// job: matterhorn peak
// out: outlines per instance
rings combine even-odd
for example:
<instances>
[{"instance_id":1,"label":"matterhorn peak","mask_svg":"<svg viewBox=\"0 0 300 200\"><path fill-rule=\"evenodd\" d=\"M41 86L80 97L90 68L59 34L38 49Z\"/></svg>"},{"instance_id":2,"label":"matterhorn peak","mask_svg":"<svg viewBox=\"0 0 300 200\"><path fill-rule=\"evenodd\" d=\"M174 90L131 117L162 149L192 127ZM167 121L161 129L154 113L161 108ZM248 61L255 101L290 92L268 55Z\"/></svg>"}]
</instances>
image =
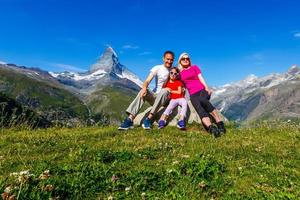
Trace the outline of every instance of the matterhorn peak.
<instances>
[{"instance_id":1,"label":"matterhorn peak","mask_svg":"<svg viewBox=\"0 0 300 200\"><path fill-rule=\"evenodd\" d=\"M121 74L122 72L122 66L119 62L116 52L114 51L112 47L108 46L101 56L100 57L95 64L92 65L89 71L92 73L96 72L97 71L102 70L109 73L113 72L117 74Z\"/></svg>"},{"instance_id":2,"label":"matterhorn peak","mask_svg":"<svg viewBox=\"0 0 300 200\"><path fill-rule=\"evenodd\" d=\"M107 51L113 53L115 57L118 57L116 53L112 47L110 46L108 46L106 50Z\"/></svg>"}]
</instances>

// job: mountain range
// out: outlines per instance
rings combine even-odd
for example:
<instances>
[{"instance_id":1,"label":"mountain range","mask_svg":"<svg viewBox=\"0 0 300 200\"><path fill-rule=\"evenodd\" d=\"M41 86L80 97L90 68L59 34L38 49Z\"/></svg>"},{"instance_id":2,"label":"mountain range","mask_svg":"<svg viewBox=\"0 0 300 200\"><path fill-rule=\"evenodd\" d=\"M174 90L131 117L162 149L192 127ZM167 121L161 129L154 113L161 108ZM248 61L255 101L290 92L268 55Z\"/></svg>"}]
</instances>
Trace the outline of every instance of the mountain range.
<instances>
[{"instance_id":1,"label":"mountain range","mask_svg":"<svg viewBox=\"0 0 300 200\"><path fill-rule=\"evenodd\" d=\"M29 109L41 118L50 123L58 123L73 125L93 123L97 122L118 124L126 115L125 110L131 101L141 88L142 82L140 78L119 62L119 59L115 51L109 46L94 64L85 73L78 73L66 71L58 73L44 71L38 68L30 68L12 64L0 63L0 96L2 94L19 104ZM245 121L280 118L285 119L299 119L300 113L300 69L296 66L292 66L286 73L280 74L271 74L267 76L259 78L253 75L248 76L246 79L236 82L213 88L214 92L212 98L213 104L230 120L241 121Z\"/></svg>"},{"instance_id":2,"label":"mountain range","mask_svg":"<svg viewBox=\"0 0 300 200\"><path fill-rule=\"evenodd\" d=\"M294 64L286 73L280 74L271 74L260 78L250 74L246 79L233 83L214 88L214 92L212 97L212 101L216 106L228 119L238 121L247 121L263 119L300 119L300 68Z\"/></svg>"},{"instance_id":3,"label":"mountain range","mask_svg":"<svg viewBox=\"0 0 300 200\"><path fill-rule=\"evenodd\" d=\"M96 63L92 65L90 69L84 73L65 72L57 73L44 71L37 68L29 68L12 64L0 63L0 92L10 98L15 99L18 103L35 111L50 122L63 122L63 124L85 124L89 120L100 119L110 123L117 123L126 116L124 111L131 100L140 89L142 82L138 77L119 62L118 57L114 50L109 46L100 57Z\"/></svg>"}]
</instances>

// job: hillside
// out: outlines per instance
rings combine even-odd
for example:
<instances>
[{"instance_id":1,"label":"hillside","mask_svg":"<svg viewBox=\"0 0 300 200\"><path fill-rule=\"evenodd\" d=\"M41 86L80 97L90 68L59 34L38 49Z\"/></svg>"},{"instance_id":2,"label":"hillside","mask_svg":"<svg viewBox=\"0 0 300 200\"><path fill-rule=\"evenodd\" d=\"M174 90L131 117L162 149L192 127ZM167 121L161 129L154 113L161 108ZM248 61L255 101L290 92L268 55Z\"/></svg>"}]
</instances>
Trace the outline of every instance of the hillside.
<instances>
[{"instance_id":1,"label":"hillside","mask_svg":"<svg viewBox=\"0 0 300 200\"><path fill-rule=\"evenodd\" d=\"M20 104L29 108L48 121L57 123L70 124L81 124L85 122L89 115L88 110L84 104L76 96L65 89L49 75L47 76L38 74L34 74L31 70L23 69L19 67L12 67L5 65L0 65L0 91Z\"/></svg>"},{"instance_id":2,"label":"hillside","mask_svg":"<svg viewBox=\"0 0 300 200\"><path fill-rule=\"evenodd\" d=\"M7 129L1 130L0 139L0 191L3 197L11 197L23 199L158 199L300 199L300 128L298 124L276 122L272 124L268 123L249 127L238 127L230 126L226 135L216 139L209 135L202 129L196 126L189 126L187 131L183 132L171 127L161 130L154 129L148 133L139 128L126 132L118 132L115 127L97 128L99 127L64 129L47 129L32 131L19 131Z\"/></svg>"},{"instance_id":3,"label":"hillside","mask_svg":"<svg viewBox=\"0 0 300 200\"><path fill-rule=\"evenodd\" d=\"M135 92L129 89L128 89L114 85L112 86L108 86L99 88L93 92L89 95L86 100L87 104L93 113L102 113L106 115L109 119L110 123L115 124L119 124L126 116L125 111L130 103L135 98L136 94Z\"/></svg>"},{"instance_id":4,"label":"hillside","mask_svg":"<svg viewBox=\"0 0 300 200\"><path fill-rule=\"evenodd\" d=\"M0 126L1 128L6 127L21 127L19 126L35 128L37 127L41 128L45 128L51 126L51 122L48 121L44 118L40 116L35 112L27 107L22 106L21 104L1 93L0 94Z\"/></svg>"}]
</instances>

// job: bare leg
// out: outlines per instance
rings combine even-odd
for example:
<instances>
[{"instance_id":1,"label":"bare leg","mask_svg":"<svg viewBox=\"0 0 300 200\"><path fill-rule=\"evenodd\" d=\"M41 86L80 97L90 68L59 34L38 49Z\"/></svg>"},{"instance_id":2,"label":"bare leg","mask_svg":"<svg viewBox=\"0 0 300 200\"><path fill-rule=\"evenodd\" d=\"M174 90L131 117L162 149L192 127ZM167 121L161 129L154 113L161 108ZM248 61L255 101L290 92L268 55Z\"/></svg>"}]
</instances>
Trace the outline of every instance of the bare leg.
<instances>
[{"instance_id":1,"label":"bare leg","mask_svg":"<svg viewBox=\"0 0 300 200\"><path fill-rule=\"evenodd\" d=\"M180 115L180 119L178 120L184 120L185 116L184 115Z\"/></svg>"},{"instance_id":2,"label":"bare leg","mask_svg":"<svg viewBox=\"0 0 300 200\"><path fill-rule=\"evenodd\" d=\"M151 113L149 113L148 118L151 119L153 118L153 114Z\"/></svg>"},{"instance_id":3,"label":"bare leg","mask_svg":"<svg viewBox=\"0 0 300 200\"><path fill-rule=\"evenodd\" d=\"M205 117L201 119L203 120L202 121L205 126L208 127L212 124L209 117Z\"/></svg>"},{"instance_id":4,"label":"bare leg","mask_svg":"<svg viewBox=\"0 0 300 200\"><path fill-rule=\"evenodd\" d=\"M214 109L210 114L212 115L216 122L217 123L221 121L221 120L218 113L216 109Z\"/></svg>"},{"instance_id":5,"label":"bare leg","mask_svg":"<svg viewBox=\"0 0 300 200\"><path fill-rule=\"evenodd\" d=\"M166 121L167 115L163 114L162 115L160 119L161 120Z\"/></svg>"},{"instance_id":6,"label":"bare leg","mask_svg":"<svg viewBox=\"0 0 300 200\"><path fill-rule=\"evenodd\" d=\"M133 121L135 117L134 115L130 114L129 114L128 118L132 120L130 121Z\"/></svg>"}]
</instances>

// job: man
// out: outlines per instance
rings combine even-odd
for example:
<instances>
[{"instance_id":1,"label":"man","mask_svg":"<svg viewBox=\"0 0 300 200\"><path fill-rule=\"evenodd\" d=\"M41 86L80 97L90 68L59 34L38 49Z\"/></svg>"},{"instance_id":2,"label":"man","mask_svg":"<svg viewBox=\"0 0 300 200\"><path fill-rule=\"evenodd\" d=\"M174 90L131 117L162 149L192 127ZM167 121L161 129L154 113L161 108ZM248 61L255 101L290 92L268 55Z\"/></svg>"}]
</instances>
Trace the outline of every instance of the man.
<instances>
[{"instance_id":1,"label":"man","mask_svg":"<svg viewBox=\"0 0 300 200\"><path fill-rule=\"evenodd\" d=\"M154 66L151 70L147 78L144 82L142 88L136 97L126 110L128 116L121 125L118 129L121 130L128 130L129 128L133 128L133 121L145 101L148 101L152 107L151 111L147 117L143 122L142 127L145 129L151 129L151 121L154 115L161 106L165 104L168 100L169 95L169 91L163 88L162 87L169 75L169 71L172 66L174 59L174 53L171 51L166 51L163 56L163 60L164 64ZM155 87L151 92L148 87L153 78L156 78Z\"/></svg>"}]
</instances>

